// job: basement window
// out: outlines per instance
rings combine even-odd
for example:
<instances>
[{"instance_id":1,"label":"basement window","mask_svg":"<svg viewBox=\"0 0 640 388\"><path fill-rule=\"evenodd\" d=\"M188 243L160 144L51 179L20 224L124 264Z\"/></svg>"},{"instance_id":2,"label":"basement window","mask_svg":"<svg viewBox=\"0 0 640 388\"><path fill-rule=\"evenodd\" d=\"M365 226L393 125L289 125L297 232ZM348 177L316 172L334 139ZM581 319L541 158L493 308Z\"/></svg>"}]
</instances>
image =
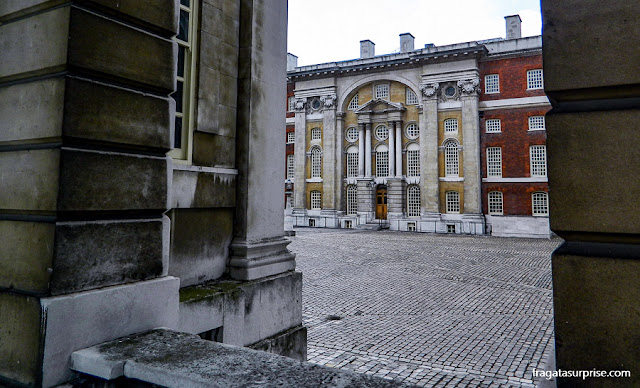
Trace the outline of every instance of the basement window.
<instances>
[{"instance_id":1,"label":"basement window","mask_svg":"<svg viewBox=\"0 0 640 388\"><path fill-rule=\"evenodd\" d=\"M455 233L456 231L455 224L448 224L446 225L447 229L447 233Z\"/></svg>"},{"instance_id":2,"label":"basement window","mask_svg":"<svg viewBox=\"0 0 640 388\"><path fill-rule=\"evenodd\" d=\"M414 232L416 231L416 223L414 222L410 222L408 223L407 224L407 231Z\"/></svg>"}]
</instances>

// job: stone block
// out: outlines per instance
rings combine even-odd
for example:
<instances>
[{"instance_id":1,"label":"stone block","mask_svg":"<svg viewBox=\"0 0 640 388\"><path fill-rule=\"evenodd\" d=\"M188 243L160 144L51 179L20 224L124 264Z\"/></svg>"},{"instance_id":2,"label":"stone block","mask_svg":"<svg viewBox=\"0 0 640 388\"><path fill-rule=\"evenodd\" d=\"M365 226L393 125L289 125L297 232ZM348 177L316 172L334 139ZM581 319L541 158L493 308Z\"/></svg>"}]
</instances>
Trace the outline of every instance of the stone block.
<instances>
[{"instance_id":1,"label":"stone block","mask_svg":"<svg viewBox=\"0 0 640 388\"><path fill-rule=\"evenodd\" d=\"M65 83L64 78L58 77L38 81L8 86L0 89L0 117L4 118L0 122L0 142L11 142L16 143L56 141L61 135L63 118L63 109L65 90Z\"/></svg>"},{"instance_id":2,"label":"stone block","mask_svg":"<svg viewBox=\"0 0 640 388\"><path fill-rule=\"evenodd\" d=\"M236 108L232 106L220 105L218 108L218 115L219 113L218 122L218 135L225 136L235 138L236 134L236 118L237 112ZM235 94L233 89L229 91L229 94Z\"/></svg>"},{"instance_id":3,"label":"stone block","mask_svg":"<svg viewBox=\"0 0 640 388\"><path fill-rule=\"evenodd\" d=\"M217 38L221 38L222 18L222 10L210 4L206 1L202 2L201 15L201 30ZM210 53L214 53L214 46L208 47L202 44L202 51L207 51ZM202 37L206 40L208 38Z\"/></svg>"},{"instance_id":4,"label":"stone block","mask_svg":"<svg viewBox=\"0 0 640 388\"><path fill-rule=\"evenodd\" d=\"M91 72L96 72L122 80L138 83L167 92L175 90L176 80L174 71L177 61L177 45L168 39L162 39L127 26L95 15L74 7L71 11L71 24L69 30L69 44L68 61L69 65L81 68Z\"/></svg>"},{"instance_id":5,"label":"stone block","mask_svg":"<svg viewBox=\"0 0 640 388\"><path fill-rule=\"evenodd\" d=\"M179 280L171 276L158 279L62 296L42 299L41 308L46 317L43 362L43 387L51 387L68 380L73 376L70 368L71 354L75 351L133 333L141 332L158 327L173 327L177 326L179 300L178 296Z\"/></svg>"},{"instance_id":6,"label":"stone block","mask_svg":"<svg viewBox=\"0 0 640 388\"><path fill-rule=\"evenodd\" d=\"M248 347L252 349L264 351L295 359L301 361L306 361L307 357L307 328L303 326L299 326L292 329L288 330L249 346Z\"/></svg>"},{"instance_id":7,"label":"stone block","mask_svg":"<svg viewBox=\"0 0 640 388\"><path fill-rule=\"evenodd\" d=\"M199 70L200 84L198 91L198 108L196 112L197 127L198 131L210 133L218 133L219 129L219 119L218 115L220 84L220 73L206 66L200 66Z\"/></svg>"},{"instance_id":8,"label":"stone block","mask_svg":"<svg viewBox=\"0 0 640 388\"><path fill-rule=\"evenodd\" d=\"M544 38L543 40L545 89L548 94L565 90L640 84L640 75L637 65L640 61L640 51L632 48L632 44L640 34L640 24L632 22L632 15L640 14L640 3L631 1L619 0L608 1L606 5L594 0L584 1L573 0L560 2L543 2L541 9L543 17ZM602 66L602 59L608 65Z\"/></svg>"},{"instance_id":9,"label":"stone block","mask_svg":"<svg viewBox=\"0 0 640 388\"><path fill-rule=\"evenodd\" d=\"M169 220L167 216L163 219L125 221L71 222L58 223L56 227L55 246L55 256L53 262L53 273L51 281L51 295L57 295L157 278L166 275L168 267L169 239L170 227Z\"/></svg>"},{"instance_id":10,"label":"stone block","mask_svg":"<svg viewBox=\"0 0 640 388\"><path fill-rule=\"evenodd\" d=\"M58 202L58 209L65 212L88 211L151 210L163 212L169 207L168 200L168 188L170 184L170 167L169 160L165 157L155 157L114 153L65 149L62 153L61 164L60 192Z\"/></svg>"},{"instance_id":11,"label":"stone block","mask_svg":"<svg viewBox=\"0 0 640 388\"><path fill-rule=\"evenodd\" d=\"M3 22L30 12L37 12L37 11L56 6L65 2L65 0L5 0L0 3L0 21Z\"/></svg>"},{"instance_id":12,"label":"stone block","mask_svg":"<svg viewBox=\"0 0 640 388\"><path fill-rule=\"evenodd\" d=\"M194 133L193 156L193 163L201 166L235 168L236 140L234 137L229 137L196 131Z\"/></svg>"},{"instance_id":13,"label":"stone block","mask_svg":"<svg viewBox=\"0 0 640 388\"><path fill-rule=\"evenodd\" d=\"M239 20L234 18L227 15L223 15L221 19L221 34L219 35L223 42L233 47L239 47Z\"/></svg>"},{"instance_id":14,"label":"stone block","mask_svg":"<svg viewBox=\"0 0 640 388\"><path fill-rule=\"evenodd\" d=\"M616 258L614 244L604 244L586 243L582 251L590 252L590 256L581 256L575 253L563 251L564 246L554 253L552 261L553 265L554 314L557 364L565 370L631 370L631 378L606 379L602 378L582 380L558 379L558 386L638 386L640 382L640 319L638 313L640 309L640 263L637 252L626 258ZM571 243L575 246L582 243Z\"/></svg>"},{"instance_id":15,"label":"stone block","mask_svg":"<svg viewBox=\"0 0 640 388\"><path fill-rule=\"evenodd\" d=\"M38 74L63 70L67 61L67 52L70 11L70 7L61 7L37 15L0 26L0 51L2 55L2 61L0 65L0 82L7 81L23 77L25 73Z\"/></svg>"},{"instance_id":16,"label":"stone block","mask_svg":"<svg viewBox=\"0 0 640 388\"><path fill-rule=\"evenodd\" d=\"M245 296L244 329L244 344L248 345L274 335L284 330L298 326L302 324L302 273L292 271L287 273L250 283L244 288Z\"/></svg>"},{"instance_id":17,"label":"stone block","mask_svg":"<svg viewBox=\"0 0 640 388\"><path fill-rule=\"evenodd\" d=\"M171 148L170 128L173 118L174 100L169 98L159 98L150 95L123 89L71 78L67 80L67 97L65 102L64 127L64 136L96 142L105 142L129 145L137 147L157 149L163 154Z\"/></svg>"},{"instance_id":18,"label":"stone block","mask_svg":"<svg viewBox=\"0 0 640 388\"><path fill-rule=\"evenodd\" d=\"M44 294L48 292L54 247L55 224L49 223L25 222L1 220L0 225L0 232L3 242L0 246L0 287L25 291L33 293Z\"/></svg>"},{"instance_id":19,"label":"stone block","mask_svg":"<svg viewBox=\"0 0 640 388\"><path fill-rule=\"evenodd\" d=\"M41 352L41 319L40 304L37 298L5 292L0 292L0 345L0 375L26 386L36 386L40 373L40 365L39 356Z\"/></svg>"},{"instance_id":20,"label":"stone block","mask_svg":"<svg viewBox=\"0 0 640 388\"><path fill-rule=\"evenodd\" d=\"M175 165L173 170L172 189L172 208L217 208L234 207L236 203L236 174L211 171L197 166L179 166Z\"/></svg>"},{"instance_id":21,"label":"stone block","mask_svg":"<svg viewBox=\"0 0 640 388\"><path fill-rule=\"evenodd\" d=\"M147 28L163 30L166 35L169 36L178 32L178 22L177 18L178 8L178 2L171 0L131 1L101 0L81 0L80 2L95 7L95 4L100 4L100 11L117 13L118 17L126 19Z\"/></svg>"},{"instance_id":22,"label":"stone block","mask_svg":"<svg viewBox=\"0 0 640 388\"><path fill-rule=\"evenodd\" d=\"M217 47L219 60L219 69L221 73L232 77L237 78L238 76L238 47L229 44L222 41Z\"/></svg>"},{"instance_id":23,"label":"stone block","mask_svg":"<svg viewBox=\"0 0 640 388\"><path fill-rule=\"evenodd\" d=\"M223 290L216 288L194 287L188 287L180 290L179 322L177 330L192 334L198 334L220 327L224 325L223 317L224 317L225 294Z\"/></svg>"},{"instance_id":24,"label":"stone block","mask_svg":"<svg viewBox=\"0 0 640 388\"><path fill-rule=\"evenodd\" d=\"M219 87L221 92L220 95L220 104L229 107L237 108L237 78L225 75L220 75L220 85ZM221 120L226 123L230 122L229 117ZM231 136L235 135L235 127L233 133L226 136ZM235 119L235 109L233 112L233 116ZM225 114L222 111L221 114Z\"/></svg>"},{"instance_id":25,"label":"stone block","mask_svg":"<svg viewBox=\"0 0 640 388\"><path fill-rule=\"evenodd\" d=\"M227 209L175 209L171 212L172 228L172 238L169 274L180 278L181 287L192 285L219 278L224 274L229 253L229 245L233 236L233 208Z\"/></svg>"},{"instance_id":26,"label":"stone block","mask_svg":"<svg viewBox=\"0 0 640 388\"><path fill-rule=\"evenodd\" d=\"M56 209L56 203L58 195L58 175L60 160L60 149L43 149L41 150L30 150L7 152L0 152L0 175L2 179L2 190L0 190L0 209L12 212L30 212L38 214L52 214Z\"/></svg>"},{"instance_id":27,"label":"stone block","mask_svg":"<svg viewBox=\"0 0 640 388\"><path fill-rule=\"evenodd\" d=\"M562 231L634 234L640 233L640 218L630 216L629 210L637 208L638 195L640 191L640 181L629 178L640 175L640 166L636 163L623 163L619 162L640 160L640 136L620 129L623 128L635 128L640 120L640 109L603 112L591 112L556 114L552 113L547 116L548 130L548 166L549 170L551 229L562 236Z\"/></svg>"},{"instance_id":28,"label":"stone block","mask_svg":"<svg viewBox=\"0 0 640 388\"><path fill-rule=\"evenodd\" d=\"M221 42L220 38L206 31L202 31L200 38L200 42L202 49L199 53L201 79L207 75L201 73L205 70L201 67L207 67L211 70L218 72L220 69L221 60L220 53L218 49ZM199 89L199 96L207 96L205 95L211 91L208 90L203 90L202 86ZM202 79L199 81L200 85L208 80ZM216 86L214 90L218 91L218 86ZM212 84L217 85L217 80Z\"/></svg>"}]
</instances>

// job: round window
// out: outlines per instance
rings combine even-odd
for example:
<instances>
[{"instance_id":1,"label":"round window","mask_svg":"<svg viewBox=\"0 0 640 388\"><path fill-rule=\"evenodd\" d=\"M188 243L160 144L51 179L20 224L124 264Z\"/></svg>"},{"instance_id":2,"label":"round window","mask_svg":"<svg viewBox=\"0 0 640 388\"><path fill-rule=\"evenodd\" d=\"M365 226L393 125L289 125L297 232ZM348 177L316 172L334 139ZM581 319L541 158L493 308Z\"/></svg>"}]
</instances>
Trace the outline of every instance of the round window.
<instances>
[{"instance_id":1,"label":"round window","mask_svg":"<svg viewBox=\"0 0 640 388\"><path fill-rule=\"evenodd\" d=\"M312 101L312 108L316 110L320 108L321 104L321 102L317 99L316 99Z\"/></svg>"},{"instance_id":2,"label":"round window","mask_svg":"<svg viewBox=\"0 0 640 388\"><path fill-rule=\"evenodd\" d=\"M410 124L406 126L406 134L408 138L414 139L418 137L419 135L419 130L417 125L413 123Z\"/></svg>"},{"instance_id":3,"label":"round window","mask_svg":"<svg viewBox=\"0 0 640 388\"><path fill-rule=\"evenodd\" d=\"M375 132L377 139L382 141L387 139L389 135L389 131L387 127L383 125L381 125L376 128L376 132Z\"/></svg>"},{"instance_id":4,"label":"round window","mask_svg":"<svg viewBox=\"0 0 640 388\"><path fill-rule=\"evenodd\" d=\"M351 127L347 129L346 134L346 140L350 142L354 142L358 140L358 129L355 127Z\"/></svg>"},{"instance_id":5,"label":"round window","mask_svg":"<svg viewBox=\"0 0 640 388\"><path fill-rule=\"evenodd\" d=\"M452 86L450 86L445 89L445 95L449 97L451 97L455 95L455 88Z\"/></svg>"}]
</instances>

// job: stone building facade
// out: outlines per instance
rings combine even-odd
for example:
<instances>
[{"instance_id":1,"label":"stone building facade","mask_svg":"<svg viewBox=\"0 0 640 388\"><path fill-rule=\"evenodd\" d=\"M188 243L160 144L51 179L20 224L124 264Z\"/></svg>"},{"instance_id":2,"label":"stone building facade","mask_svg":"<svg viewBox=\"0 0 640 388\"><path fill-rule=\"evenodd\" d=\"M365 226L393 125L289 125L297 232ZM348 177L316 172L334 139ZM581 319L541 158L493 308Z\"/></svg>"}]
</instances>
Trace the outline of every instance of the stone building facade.
<instances>
[{"instance_id":1,"label":"stone building facade","mask_svg":"<svg viewBox=\"0 0 640 388\"><path fill-rule=\"evenodd\" d=\"M287 0L258 0L34 1L10 0L0 2L0 236L0 385L52 387L74 378L70 354L80 349L161 326L233 345L248 346L304 359L307 334L302 326L301 279L283 233L281 189L284 117L280 114L285 92Z\"/></svg>"},{"instance_id":2,"label":"stone building facade","mask_svg":"<svg viewBox=\"0 0 640 388\"><path fill-rule=\"evenodd\" d=\"M393 230L444 233L482 234L489 233L500 236L549 237L544 117L550 105L544 94L540 36L520 38L520 17L507 16L507 38L442 46L428 45L415 51L412 34L400 34L400 53L376 56L373 41L361 41L361 59L291 68L288 72L287 128L287 142L294 141L293 156L287 151L288 188L292 188L293 211L289 217L296 226L344 228L387 226Z\"/></svg>"}]
</instances>

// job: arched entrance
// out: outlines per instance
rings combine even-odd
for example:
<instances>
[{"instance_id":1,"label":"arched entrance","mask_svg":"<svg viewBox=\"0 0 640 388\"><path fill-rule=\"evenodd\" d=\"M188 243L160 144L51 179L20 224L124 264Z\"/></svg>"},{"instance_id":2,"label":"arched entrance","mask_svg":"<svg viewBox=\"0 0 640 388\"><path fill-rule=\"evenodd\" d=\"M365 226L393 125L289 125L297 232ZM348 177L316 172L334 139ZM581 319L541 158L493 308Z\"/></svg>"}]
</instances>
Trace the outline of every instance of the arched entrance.
<instances>
[{"instance_id":1,"label":"arched entrance","mask_svg":"<svg viewBox=\"0 0 640 388\"><path fill-rule=\"evenodd\" d=\"M387 187L384 185L378 185L376 191L376 219L383 220L387 220Z\"/></svg>"}]
</instances>

